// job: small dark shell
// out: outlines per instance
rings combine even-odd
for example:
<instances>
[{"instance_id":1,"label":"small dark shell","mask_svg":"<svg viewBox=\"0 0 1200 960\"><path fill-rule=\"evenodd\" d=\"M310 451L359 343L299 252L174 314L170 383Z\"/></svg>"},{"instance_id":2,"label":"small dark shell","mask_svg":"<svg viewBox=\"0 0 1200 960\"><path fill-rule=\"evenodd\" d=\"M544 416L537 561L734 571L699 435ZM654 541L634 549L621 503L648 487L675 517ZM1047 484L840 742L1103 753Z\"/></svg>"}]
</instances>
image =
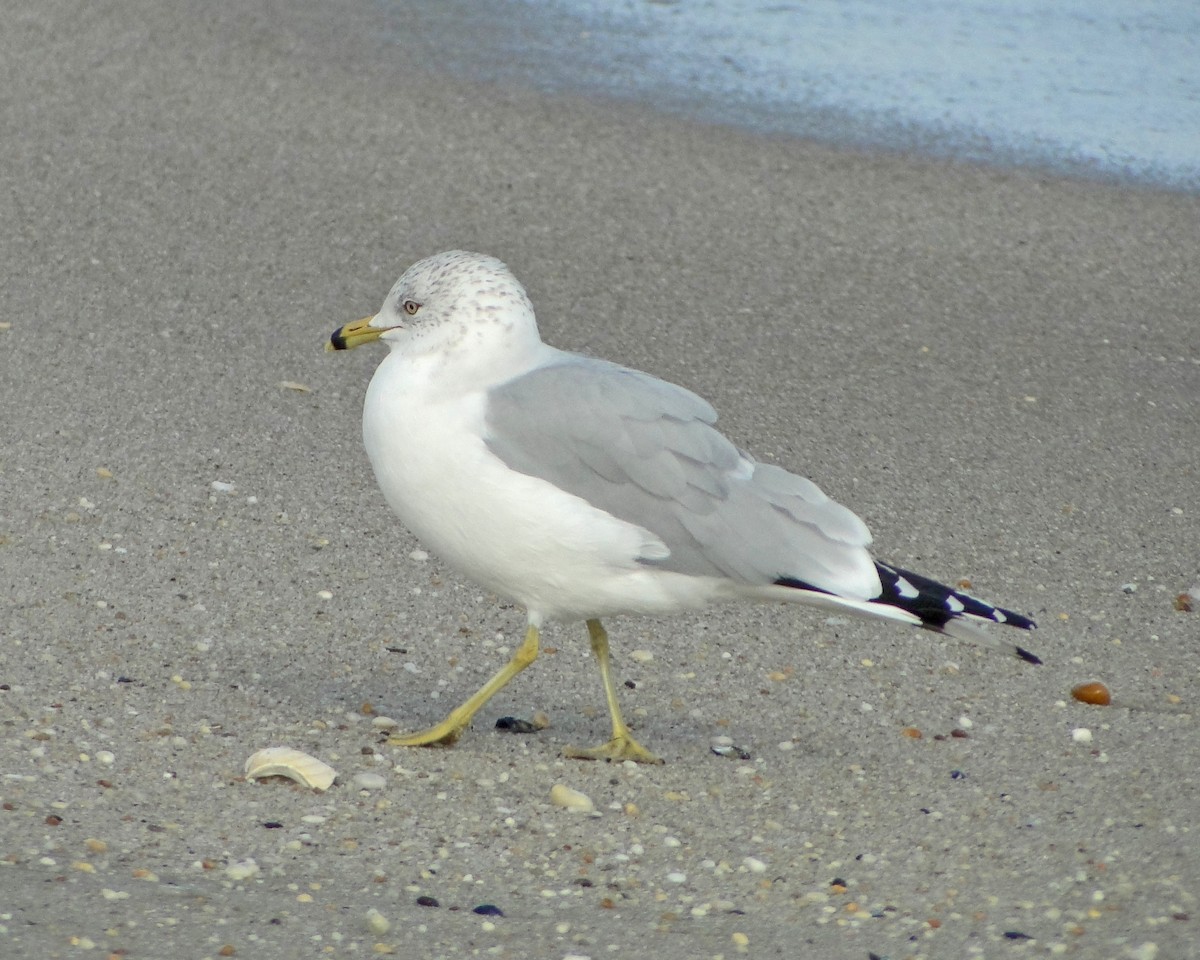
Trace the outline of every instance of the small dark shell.
<instances>
[{"instance_id":1,"label":"small dark shell","mask_svg":"<svg viewBox=\"0 0 1200 960\"><path fill-rule=\"evenodd\" d=\"M498 719L495 725L496 729L505 730L513 733L524 734L528 734L537 732L539 728L531 721L516 717L510 716L506 716Z\"/></svg>"}]
</instances>

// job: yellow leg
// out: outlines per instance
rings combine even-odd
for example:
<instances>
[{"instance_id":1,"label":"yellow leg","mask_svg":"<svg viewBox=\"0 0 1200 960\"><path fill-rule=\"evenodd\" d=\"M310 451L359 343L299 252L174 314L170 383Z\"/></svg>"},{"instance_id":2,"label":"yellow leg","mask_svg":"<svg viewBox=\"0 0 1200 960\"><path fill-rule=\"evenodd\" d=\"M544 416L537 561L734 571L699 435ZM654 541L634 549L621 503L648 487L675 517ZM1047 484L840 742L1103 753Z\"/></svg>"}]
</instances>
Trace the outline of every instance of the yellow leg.
<instances>
[{"instance_id":1,"label":"yellow leg","mask_svg":"<svg viewBox=\"0 0 1200 960\"><path fill-rule=\"evenodd\" d=\"M410 734L393 736L387 741L390 745L407 746L429 746L437 744L449 746L455 743L478 711L519 673L533 663L539 653L539 632L537 627L531 624L528 628L523 642L514 653L509 662L463 704L455 709L441 722L426 730Z\"/></svg>"},{"instance_id":2,"label":"yellow leg","mask_svg":"<svg viewBox=\"0 0 1200 960\"><path fill-rule=\"evenodd\" d=\"M585 749L566 747L563 751L564 756L583 759L632 760L643 763L660 764L664 762L638 743L623 720L611 674L609 648L607 635L598 619L587 620L592 650L598 662L612 723L612 739L599 747Z\"/></svg>"}]
</instances>

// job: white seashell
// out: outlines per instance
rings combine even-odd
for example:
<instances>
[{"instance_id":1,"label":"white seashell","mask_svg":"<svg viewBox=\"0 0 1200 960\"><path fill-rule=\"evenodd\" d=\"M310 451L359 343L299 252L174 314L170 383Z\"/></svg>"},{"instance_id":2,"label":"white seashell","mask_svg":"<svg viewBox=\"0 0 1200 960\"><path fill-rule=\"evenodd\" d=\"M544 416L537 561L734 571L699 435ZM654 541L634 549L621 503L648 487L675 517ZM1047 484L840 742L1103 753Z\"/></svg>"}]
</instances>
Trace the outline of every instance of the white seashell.
<instances>
[{"instance_id":1,"label":"white seashell","mask_svg":"<svg viewBox=\"0 0 1200 960\"><path fill-rule=\"evenodd\" d=\"M272 776L282 776L319 791L326 791L333 782L337 774L333 768L312 756L290 747L272 747L258 751L248 758L245 765L245 775L249 780Z\"/></svg>"},{"instance_id":2,"label":"white seashell","mask_svg":"<svg viewBox=\"0 0 1200 960\"><path fill-rule=\"evenodd\" d=\"M593 801L585 794L559 783L554 785L550 793L550 800L554 804L575 812L586 813L591 813L594 809Z\"/></svg>"}]
</instances>

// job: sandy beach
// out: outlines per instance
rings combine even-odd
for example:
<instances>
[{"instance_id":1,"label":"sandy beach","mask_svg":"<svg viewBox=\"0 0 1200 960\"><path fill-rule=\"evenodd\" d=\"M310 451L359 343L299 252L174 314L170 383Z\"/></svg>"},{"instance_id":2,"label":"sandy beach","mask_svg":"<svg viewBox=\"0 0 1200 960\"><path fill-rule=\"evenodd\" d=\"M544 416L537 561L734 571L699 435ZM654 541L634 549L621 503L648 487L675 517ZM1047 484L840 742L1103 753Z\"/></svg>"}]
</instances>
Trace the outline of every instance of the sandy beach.
<instances>
[{"instance_id":1,"label":"sandy beach","mask_svg":"<svg viewBox=\"0 0 1200 960\"><path fill-rule=\"evenodd\" d=\"M893 156L860 154L666 118L644 108L469 84L446 75L412 23L424 8L354 3L49 2L9 11L0 39L0 255L0 398L7 426L0 436L0 956L7 958L589 957L1020 958L1175 959L1198 955L1200 875L1200 601L1180 597L1200 583L1200 197ZM497 697L453 750L386 746L387 717L406 730L436 722L504 662L525 627L523 611L461 579L405 532L380 499L359 437L362 394L383 349L324 353L332 329L371 312L411 261L450 247L494 253L527 285L547 341L650 371L711 399L737 445L810 477L869 522L879 556L1035 617L1038 666L927 633L795 607L740 606L669 619L616 619L609 624L625 710L661 768L562 760L560 747L606 737L605 703L581 624L551 626L542 659ZM339 778L327 792L242 776L246 757L268 745L292 745L334 766ZM496 718L543 711L551 726L528 736L493 730ZM1071 687L1095 679L1113 690L1108 708L1073 701ZM551 804L556 783L588 794L594 817ZM716 737L728 737L749 759L714 754Z\"/></svg>"}]
</instances>

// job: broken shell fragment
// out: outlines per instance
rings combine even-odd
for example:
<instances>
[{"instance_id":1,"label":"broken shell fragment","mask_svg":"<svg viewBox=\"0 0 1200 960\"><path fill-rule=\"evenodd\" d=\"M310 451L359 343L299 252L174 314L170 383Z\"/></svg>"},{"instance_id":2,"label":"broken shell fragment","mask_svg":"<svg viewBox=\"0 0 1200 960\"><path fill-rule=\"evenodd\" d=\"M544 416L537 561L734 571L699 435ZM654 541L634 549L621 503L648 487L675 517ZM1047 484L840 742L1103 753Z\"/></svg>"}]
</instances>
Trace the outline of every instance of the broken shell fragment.
<instances>
[{"instance_id":1,"label":"broken shell fragment","mask_svg":"<svg viewBox=\"0 0 1200 960\"><path fill-rule=\"evenodd\" d=\"M245 765L245 775L249 780L272 776L286 777L312 789L324 792L331 786L337 774L333 768L308 754L290 747L272 747L258 751L248 758Z\"/></svg>"},{"instance_id":2,"label":"broken shell fragment","mask_svg":"<svg viewBox=\"0 0 1200 960\"><path fill-rule=\"evenodd\" d=\"M587 813L593 812L594 808L593 802L586 794L568 787L563 784L559 783L553 786L550 793L550 799L553 804L565 808L574 812Z\"/></svg>"}]
</instances>

